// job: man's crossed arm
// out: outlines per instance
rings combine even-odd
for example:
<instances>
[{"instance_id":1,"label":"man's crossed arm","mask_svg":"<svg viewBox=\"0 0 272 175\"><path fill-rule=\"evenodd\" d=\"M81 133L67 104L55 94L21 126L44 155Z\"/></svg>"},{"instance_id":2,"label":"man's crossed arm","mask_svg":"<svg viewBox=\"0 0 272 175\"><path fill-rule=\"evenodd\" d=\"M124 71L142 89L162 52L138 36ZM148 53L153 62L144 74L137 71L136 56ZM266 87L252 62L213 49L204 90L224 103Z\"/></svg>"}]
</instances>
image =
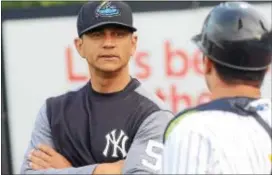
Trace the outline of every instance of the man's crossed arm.
<instances>
[{"instance_id":1,"label":"man's crossed arm","mask_svg":"<svg viewBox=\"0 0 272 175\"><path fill-rule=\"evenodd\" d=\"M48 120L46 114L46 107L47 106L43 105L38 114L33 131L32 132L31 141L25 154L24 160L21 169L21 174L105 174L109 173L119 174L123 165L123 161L119 161L114 163L94 164L76 168L72 166L70 162L63 156L54 150L54 144L53 144L51 132Z\"/></svg>"},{"instance_id":2,"label":"man's crossed arm","mask_svg":"<svg viewBox=\"0 0 272 175\"><path fill-rule=\"evenodd\" d=\"M25 155L23 164L21 170L21 174L103 174L140 173L151 174L158 173L160 170L162 147L162 139L165 127L173 116L169 111L158 111L150 115L141 125L134 139L125 161L121 161L110 163L94 164L76 168L72 166L70 162L63 156L55 151L50 128L46 113L46 106L44 105L39 112L36 120L34 129L32 132L31 141ZM125 167L123 169L123 163Z\"/></svg>"}]
</instances>

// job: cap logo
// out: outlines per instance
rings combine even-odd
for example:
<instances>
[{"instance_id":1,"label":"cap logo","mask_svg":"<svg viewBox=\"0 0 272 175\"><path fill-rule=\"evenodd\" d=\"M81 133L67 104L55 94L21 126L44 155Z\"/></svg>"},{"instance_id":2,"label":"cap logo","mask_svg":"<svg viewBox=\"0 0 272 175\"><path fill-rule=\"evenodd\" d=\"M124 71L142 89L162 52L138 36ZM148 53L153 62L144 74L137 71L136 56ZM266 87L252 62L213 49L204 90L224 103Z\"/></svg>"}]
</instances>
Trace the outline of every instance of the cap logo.
<instances>
[{"instance_id":1,"label":"cap logo","mask_svg":"<svg viewBox=\"0 0 272 175\"><path fill-rule=\"evenodd\" d=\"M111 2L107 1L102 2L98 7L97 7L95 11L96 15L96 17L111 17L120 15L120 11L117 7L116 9L116 6L112 5Z\"/></svg>"}]
</instances>

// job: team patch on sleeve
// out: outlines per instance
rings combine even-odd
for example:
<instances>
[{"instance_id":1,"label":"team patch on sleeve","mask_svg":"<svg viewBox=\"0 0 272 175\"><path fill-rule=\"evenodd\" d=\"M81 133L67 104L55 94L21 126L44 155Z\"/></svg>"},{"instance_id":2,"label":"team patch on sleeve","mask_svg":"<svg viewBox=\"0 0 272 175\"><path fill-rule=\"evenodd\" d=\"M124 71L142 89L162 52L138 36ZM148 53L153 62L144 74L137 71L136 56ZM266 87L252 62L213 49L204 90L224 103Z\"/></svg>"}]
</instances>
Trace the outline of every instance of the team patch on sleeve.
<instances>
[{"instance_id":1,"label":"team patch on sleeve","mask_svg":"<svg viewBox=\"0 0 272 175\"><path fill-rule=\"evenodd\" d=\"M182 113L176 117L174 117L176 118L172 120L166 129L164 136L164 140L166 140L175 127L180 123L180 121L190 114L197 112L194 110L195 111L190 111L183 113Z\"/></svg>"}]
</instances>

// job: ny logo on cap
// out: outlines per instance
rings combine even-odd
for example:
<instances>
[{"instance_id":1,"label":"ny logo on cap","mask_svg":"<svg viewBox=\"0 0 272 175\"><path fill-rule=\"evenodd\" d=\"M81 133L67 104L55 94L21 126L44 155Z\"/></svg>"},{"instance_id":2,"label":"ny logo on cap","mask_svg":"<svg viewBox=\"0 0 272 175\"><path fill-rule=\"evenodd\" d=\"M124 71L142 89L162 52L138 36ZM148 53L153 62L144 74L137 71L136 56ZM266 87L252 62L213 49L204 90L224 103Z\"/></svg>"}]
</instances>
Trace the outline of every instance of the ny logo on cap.
<instances>
[{"instance_id":1,"label":"ny logo on cap","mask_svg":"<svg viewBox=\"0 0 272 175\"><path fill-rule=\"evenodd\" d=\"M96 15L96 17L111 17L120 15L120 11L117 7L116 9L116 6L112 5L111 2L107 1L103 1L96 9L95 11Z\"/></svg>"}]
</instances>

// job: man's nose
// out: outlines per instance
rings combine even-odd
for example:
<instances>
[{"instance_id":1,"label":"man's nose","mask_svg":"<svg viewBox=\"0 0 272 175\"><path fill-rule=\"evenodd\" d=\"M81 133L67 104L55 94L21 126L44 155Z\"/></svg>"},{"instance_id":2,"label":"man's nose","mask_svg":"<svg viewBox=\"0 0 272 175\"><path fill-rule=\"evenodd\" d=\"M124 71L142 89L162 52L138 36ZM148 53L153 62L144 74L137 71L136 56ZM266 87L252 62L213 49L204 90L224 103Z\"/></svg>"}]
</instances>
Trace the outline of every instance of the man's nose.
<instances>
[{"instance_id":1,"label":"man's nose","mask_svg":"<svg viewBox=\"0 0 272 175\"><path fill-rule=\"evenodd\" d=\"M105 34L103 45L104 48L114 48L116 45L114 37L110 34Z\"/></svg>"}]
</instances>

